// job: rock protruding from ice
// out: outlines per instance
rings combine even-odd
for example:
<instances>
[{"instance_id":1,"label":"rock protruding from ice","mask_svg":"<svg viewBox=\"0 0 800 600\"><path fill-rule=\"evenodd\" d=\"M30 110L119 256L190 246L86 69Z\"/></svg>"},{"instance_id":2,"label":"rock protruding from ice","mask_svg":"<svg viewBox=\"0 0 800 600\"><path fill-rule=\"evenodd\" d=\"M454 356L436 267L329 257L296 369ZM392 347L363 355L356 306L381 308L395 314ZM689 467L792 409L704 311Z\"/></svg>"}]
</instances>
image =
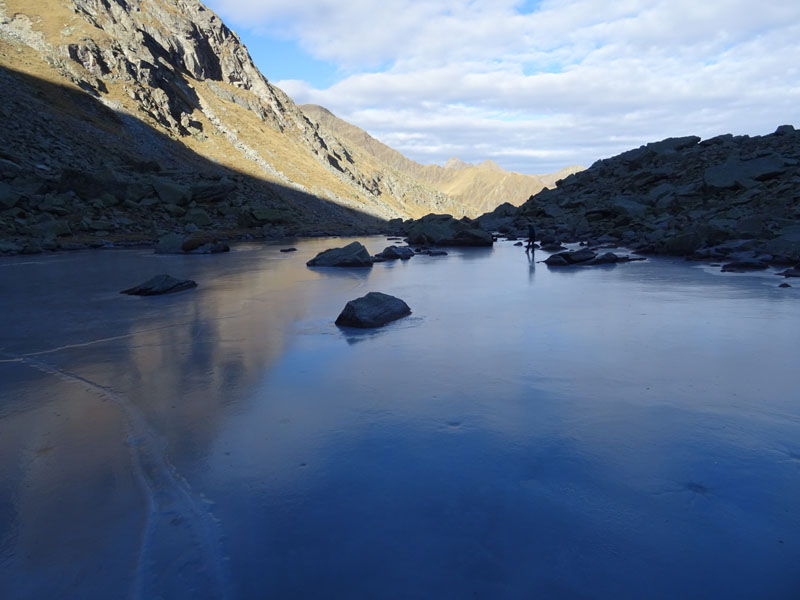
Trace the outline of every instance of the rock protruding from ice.
<instances>
[{"instance_id":1,"label":"rock protruding from ice","mask_svg":"<svg viewBox=\"0 0 800 600\"><path fill-rule=\"evenodd\" d=\"M344 247L325 250L312 259L307 262L307 266L325 267L329 266L344 267L371 267L373 263L372 258L366 248L360 242L354 242Z\"/></svg>"},{"instance_id":2,"label":"rock protruding from ice","mask_svg":"<svg viewBox=\"0 0 800 600\"><path fill-rule=\"evenodd\" d=\"M168 294L197 287L197 283L192 280L181 280L173 277L167 274L160 274L134 287L121 291L120 293L131 295L147 296Z\"/></svg>"},{"instance_id":3,"label":"rock protruding from ice","mask_svg":"<svg viewBox=\"0 0 800 600\"><path fill-rule=\"evenodd\" d=\"M403 300L390 295L378 292L371 292L364 296L348 302L336 321L336 325L363 328L371 328L378 327L411 314L410 308Z\"/></svg>"}]
</instances>

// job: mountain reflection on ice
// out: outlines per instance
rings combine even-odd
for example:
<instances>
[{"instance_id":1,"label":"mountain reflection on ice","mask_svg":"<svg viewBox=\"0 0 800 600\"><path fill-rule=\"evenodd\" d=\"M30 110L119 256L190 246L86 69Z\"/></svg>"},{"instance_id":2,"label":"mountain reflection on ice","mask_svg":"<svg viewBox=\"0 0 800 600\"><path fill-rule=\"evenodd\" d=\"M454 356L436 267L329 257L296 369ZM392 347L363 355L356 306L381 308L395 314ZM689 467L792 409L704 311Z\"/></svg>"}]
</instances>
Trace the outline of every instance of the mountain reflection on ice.
<instances>
[{"instance_id":1,"label":"mountain reflection on ice","mask_svg":"<svg viewBox=\"0 0 800 600\"><path fill-rule=\"evenodd\" d=\"M681 261L659 260L595 269L549 270L509 243L357 269L307 269L304 263L318 251L350 240L315 240L295 243L299 252L281 255L276 246L248 245L219 256L157 256L145 251L109 251L1 259L0 268L0 598L260 598L264 597L497 598L790 598L800 596L800 507L800 415L794 373L800 345L797 289L779 290L774 275L724 275ZM332 322L345 303L371 290L397 295L408 302L414 314L377 331L337 329ZM117 292L161 271L198 281L198 289L155 299L120 296ZM389 244L381 238L363 239L374 253Z\"/></svg>"}]
</instances>

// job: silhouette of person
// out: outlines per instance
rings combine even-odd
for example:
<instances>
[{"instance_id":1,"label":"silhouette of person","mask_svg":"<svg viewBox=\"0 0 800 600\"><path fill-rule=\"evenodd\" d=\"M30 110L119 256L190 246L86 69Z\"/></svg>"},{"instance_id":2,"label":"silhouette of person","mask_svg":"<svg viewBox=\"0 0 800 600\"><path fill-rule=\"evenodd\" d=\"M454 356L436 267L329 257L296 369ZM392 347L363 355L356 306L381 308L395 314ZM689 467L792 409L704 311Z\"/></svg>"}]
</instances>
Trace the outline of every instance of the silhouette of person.
<instances>
[{"instance_id":1,"label":"silhouette of person","mask_svg":"<svg viewBox=\"0 0 800 600\"><path fill-rule=\"evenodd\" d=\"M535 226L532 224L528 224L528 239L526 247L526 252L531 252L535 250Z\"/></svg>"}]
</instances>

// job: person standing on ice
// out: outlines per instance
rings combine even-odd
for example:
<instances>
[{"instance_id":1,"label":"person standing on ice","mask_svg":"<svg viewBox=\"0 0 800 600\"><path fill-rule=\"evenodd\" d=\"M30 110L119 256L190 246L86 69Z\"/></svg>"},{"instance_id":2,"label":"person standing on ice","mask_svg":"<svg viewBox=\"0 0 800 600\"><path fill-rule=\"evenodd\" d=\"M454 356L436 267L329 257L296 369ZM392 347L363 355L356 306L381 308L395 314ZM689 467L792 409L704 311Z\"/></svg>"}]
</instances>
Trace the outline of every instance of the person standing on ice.
<instances>
[{"instance_id":1,"label":"person standing on ice","mask_svg":"<svg viewBox=\"0 0 800 600\"><path fill-rule=\"evenodd\" d=\"M528 225L528 241L526 247L526 252L533 252L535 249L535 227L532 223Z\"/></svg>"}]
</instances>

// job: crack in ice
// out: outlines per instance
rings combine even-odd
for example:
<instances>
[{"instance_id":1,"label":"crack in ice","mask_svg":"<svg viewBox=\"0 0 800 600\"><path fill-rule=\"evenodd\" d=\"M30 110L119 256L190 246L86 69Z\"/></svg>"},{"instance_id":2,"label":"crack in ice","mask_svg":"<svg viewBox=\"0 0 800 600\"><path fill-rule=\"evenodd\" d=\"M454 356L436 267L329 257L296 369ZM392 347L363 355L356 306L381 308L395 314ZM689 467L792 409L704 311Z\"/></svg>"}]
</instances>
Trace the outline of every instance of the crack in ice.
<instances>
[{"instance_id":1,"label":"crack in ice","mask_svg":"<svg viewBox=\"0 0 800 600\"><path fill-rule=\"evenodd\" d=\"M225 567L218 522L209 510L204 508L187 481L166 458L164 444L137 408L110 388L25 355L2 362L20 362L45 373L89 387L114 402L125 416L128 433L127 442L134 476L146 497L147 515L139 547L135 584L130 596L134 600L174 596L168 592L203 579L191 597L228 598L230 587ZM199 563L199 567L185 579L182 573L174 571L174 555L158 556L159 550L163 554L176 549L174 543L178 544L183 564L179 568L189 569ZM170 560L170 571L161 574L150 562L165 558ZM192 547L186 549L186 536ZM167 590L159 589L165 585L169 586ZM157 547L160 541L165 548Z\"/></svg>"}]
</instances>

